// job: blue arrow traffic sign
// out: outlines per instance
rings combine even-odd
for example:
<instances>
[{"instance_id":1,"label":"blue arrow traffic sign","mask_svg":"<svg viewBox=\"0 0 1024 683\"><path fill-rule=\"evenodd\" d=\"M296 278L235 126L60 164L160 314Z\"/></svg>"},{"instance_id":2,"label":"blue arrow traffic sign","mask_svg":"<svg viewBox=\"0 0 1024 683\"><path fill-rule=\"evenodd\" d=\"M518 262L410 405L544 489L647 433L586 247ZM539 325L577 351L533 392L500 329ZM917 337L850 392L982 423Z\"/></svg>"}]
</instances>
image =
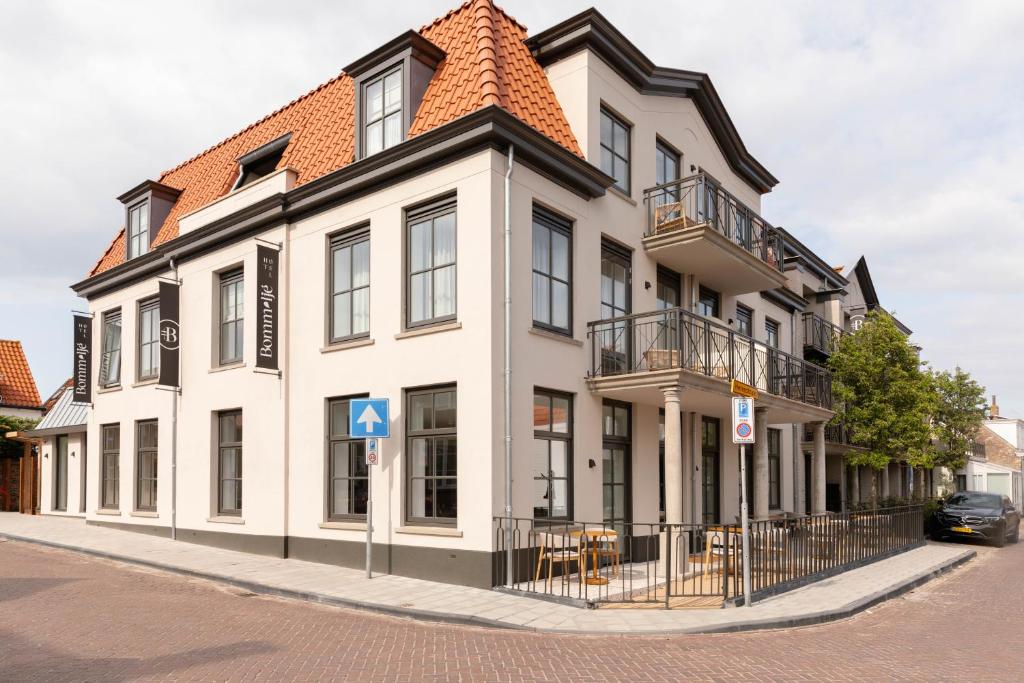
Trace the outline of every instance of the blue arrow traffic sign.
<instances>
[{"instance_id":1,"label":"blue arrow traffic sign","mask_svg":"<svg viewBox=\"0 0 1024 683\"><path fill-rule=\"evenodd\" d=\"M368 399L354 399L350 401L349 435L353 438L386 438L390 436L390 420L388 399L384 398L377 399L370 398Z\"/></svg>"}]
</instances>

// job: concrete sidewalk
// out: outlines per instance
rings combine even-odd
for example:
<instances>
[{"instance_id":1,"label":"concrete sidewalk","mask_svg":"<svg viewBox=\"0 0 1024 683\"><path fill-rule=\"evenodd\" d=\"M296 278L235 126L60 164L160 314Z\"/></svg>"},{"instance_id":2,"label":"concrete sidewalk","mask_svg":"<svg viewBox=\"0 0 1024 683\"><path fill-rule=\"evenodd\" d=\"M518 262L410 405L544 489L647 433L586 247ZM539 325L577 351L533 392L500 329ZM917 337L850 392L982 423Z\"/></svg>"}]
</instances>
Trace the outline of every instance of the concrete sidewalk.
<instances>
[{"instance_id":1,"label":"concrete sidewalk","mask_svg":"<svg viewBox=\"0 0 1024 683\"><path fill-rule=\"evenodd\" d=\"M0 513L0 538L36 543L232 584L251 591L428 620L492 627L582 634L668 634L724 632L809 625L844 618L904 592L972 558L976 552L968 548L931 544L763 601L752 607L713 610L611 609L584 609L500 592L386 575L367 580L361 570L241 553L135 533L91 526L78 519Z\"/></svg>"}]
</instances>

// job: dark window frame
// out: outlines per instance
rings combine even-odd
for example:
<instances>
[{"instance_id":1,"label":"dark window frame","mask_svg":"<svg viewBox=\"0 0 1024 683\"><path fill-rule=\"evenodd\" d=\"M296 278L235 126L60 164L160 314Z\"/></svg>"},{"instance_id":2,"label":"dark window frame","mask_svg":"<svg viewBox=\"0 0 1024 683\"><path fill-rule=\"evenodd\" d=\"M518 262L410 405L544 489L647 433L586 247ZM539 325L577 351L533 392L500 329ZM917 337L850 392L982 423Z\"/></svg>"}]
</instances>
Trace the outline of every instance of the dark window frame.
<instances>
[{"instance_id":1,"label":"dark window frame","mask_svg":"<svg viewBox=\"0 0 1024 683\"><path fill-rule=\"evenodd\" d=\"M140 257L148 252L152 241L152 227L151 223L152 213L148 198L132 204L126 207L125 238L125 245L126 261ZM140 216L139 229L134 231L133 221L135 215ZM143 210L145 210L145 230L141 226L142 222L141 218ZM135 244L139 245L133 248Z\"/></svg>"},{"instance_id":2,"label":"dark window frame","mask_svg":"<svg viewBox=\"0 0 1024 683\"><path fill-rule=\"evenodd\" d=\"M601 431L602 439L602 452L608 445L621 447L624 453L625 461L623 467L623 518L622 523L628 528L633 519L633 474L632 470L633 458L633 442L632 433L634 417L633 403L605 398L602 402ZM615 410L624 409L626 416L625 434L608 433L605 429L606 424L604 414L605 407L612 407L612 423L614 431L615 419ZM606 482L602 473L601 483L602 499L602 518L605 522L603 504L605 486L615 486L619 482Z\"/></svg>"},{"instance_id":3,"label":"dark window frame","mask_svg":"<svg viewBox=\"0 0 1024 683\"><path fill-rule=\"evenodd\" d=\"M325 433L326 450L325 475L326 479L325 500L325 519L330 522L351 521L365 521L367 513L349 512L338 512L334 506L334 489L335 481L344 480L351 482L366 481L368 486L369 474L367 470L363 475L350 474L339 477L335 472L333 452L335 444L346 443L356 450L355 454L349 453L350 458L354 456L357 462L362 462L365 472L365 439L351 437L348 430L349 424L343 425L344 431L335 432L332 420L334 405L348 403L350 408L352 400L369 397L366 393L328 398L326 402ZM350 490L350 509L355 504L354 490Z\"/></svg>"},{"instance_id":4,"label":"dark window frame","mask_svg":"<svg viewBox=\"0 0 1024 683\"><path fill-rule=\"evenodd\" d=\"M244 268L237 268L219 274L218 291L218 301L219 321L217 333L218 345L218 364L222 366L241 363L244 359L245 310L244 306L245 300L244 293L245 287ZM236 295L236 315L231 320L226 319L227 309L225 302L225 294L229 288L234 289ZM233 326L235 330L236 350L232 355L225 355L225 331L228 326ZM241 294L241 303L238 303L238 294ZM241 314L237 315L238 309L241 309Z\"/></svg>"},{"instance_id":5,"label":"dark window frame","mask_svg":"<svg viewBox=\"0 0 1024 683\"><path fill-rule=\"evenodd\" d=\"M158 501L159 467L159 431L158 420L154 419L136 421L135 438L135 511L156 511ZM144 428L152 425L156 431L155 445L142 447L142 432ZM151 456L153 460L153 477L142 477L142 461L144 456ZM142 505L144 486L152 486L152 504Z\"/></svg>"},{"instance_id":6,"label":"dark window frame","mask_svg":"<svg viewBox=\"0 0 1024 683\"><path fill-rule=\"evenodd\" d=\"M101 450L100 467L100 508L108 510L119 510L120 464L120 437L121 427L119 423L100 425L100 446ZM116 448L108 447L108 433L115 430ZM108 497L108 484L112 495Z\"/></svg>"},{"instance_id":7,"label":"dark window frame","mask_svg":"<svg viewBox=\"0 0 1024 683\"><path fill-rule=\"evenodd\" d=\"M99 379L100 387L105 388L115 387L121 385L121 376L123 368L123 320L122 311L120 307L103 312L101 320L101 355ZM115 322L120 331L117 336L117 349L112 349L108 346L107 329L108 325ZM112 380L110 376L110 358L116 351L117 357L117 377Z\"/></svg>"},{"instance_id":8,"label":"dark window frame","mask_svg":"<svg viewBox=\"0 0 1024 683\"><path fill-rule=\"evenodd\" d=\"M550 322L545 322L537 319L536 300L532 302L532 323L534 327L571 337L573 333L573 226L572 221L537 204L533 206L531 241L535 244L538 228L544 230L548 240L548 257L547 272L539 271L531 253L532 291L534 282L539 276L548 280L548 307L549 319L553 317L555 298L553 282L564 284L567 290L567 325L563 327ZM567 239L567 279L563 280L554 274L554 251L552 247L554 233L560 234ZM533 297L537 296L534 290Z\"/></svg>"},{"instance_id":9,"label":"dark window frame","mask_svg":"<svg viewBox=\"0 0 1024 683\"><path fill-rule=\"evenodd\" d=\"M659 136L656 139L655 147L656 185L660 185L678 180L681 180L683 159L683 154ZM668 177L665 173L663 159L671 159L674 163L676 172L674 177ZM664 175L664 180L658 181L658 174Z\"/></svg>"},{"instance_id":10,"label":"dark window frame","mask_svg":"<svg viewBox=\"0 0 1024 683\"><path fill-rule=\"evenodd\" d=\"M53 449L53 469L52 473L53 487L53 494L51 502L52 511L67 512L69 455L70 444L69 435L57 435L54 440ZM64 443L64 452L61 456L61 443Z\"/></svg>"},{"instance_id":11,"label":"dark window frame","mask_svg":"<svg viewBox=\"0 0 1024 683\"><path fill-rule=\"evenodd\" d=\"M370 261L372 253L371 236L369 224L362 224L331 235L328 239L327 288L327 342L333 344L368 338L370 334L371 317L370 310L372 295L372 265ZM365 285L354 285L352 265L355 246L362 244L367 244L367 280ZM349 295L349 334L335 336L335 303L336 297ZM365 331L354 332L354 308L352 304L355 293L363 290L367 291L367 325ZM350 281L348 289L336 289L334 278L336 259L341 251L348 249Z\"/></svg>"},{"instance_id":12,"label":"dark window frame","mask_svg":"<svg viewBox=\"0 0 1024 683\"><path fill-rule=\"evenodd\" d=\"M747 336L753 338L753 329L754 313L753 309L741 303L737 303L736 310L736 324L737 332ZM746 323L746 330L744 331L742 323L745 319Z\"/></svg>"},{"instance_id":13,"label":"dark window frame","mask_svg":"<svg viewBox=\"0 0 1024 683\"><path fill-rule=\"evenodd\" d=\"M243 413L242 409L231 409L216 412L217 426L217 516L241 516L244 502L243 488L244 434ZM226 507L224 497L224 483L229 480L235 482L238 500L238 507ZM224 430L224 419L234 419L237 415L238 421L238 441L225 441ZM237 451L237 459L235 476L226 477L224 464L225 454L229 451Z\"/></svg>"},{"instance_id":14,"label":"dark window frame","mask_svg":"<svg viewBox=\"0 0 1024 683\"><path fill-rule=\"evenodd\" d=\"M141 382L158 378L160 369L159 336L159 326L160 314L158 297L151 297L139 301L137 308L137 314L136 335L137 339L136 350L136 372L137 380ZM145 314L151 311L155 311L157 326L154 338L146 341L143 326ZM151 368L152 372L148 374L143 373L142 357L144 353L151 353L151 349L155 349L155 354L151 359L153 363Z\"/></svg>"},{"instance_id":15,"label":"dark window frame","mask_svg":"<svg viewBox=\"0 0 1024 683\"><path fill-rule=\"evenodd\" d=\"M769 480L768 484L769 510L781 510L781 466L782 430L770 427L767 431L768 474Z\"/></svg>"},{"instance_id":16,"label":"dark window frame","mask_svg":"<svg viewBox=\"0 0 1024 683\"><path fill-rule=\"evenodd\" d=\"M722 298L721 293L704 285L699 285L698 294L697 313L705 317L714 318L720 320L721 316ZM714 303L712 312L709 314L705 312L705 299L713 299Z\"/></svg>"},{"instance_id":17,"label":"dark window frame","mask_svg":"<svg viewBox=\"0 0 1024 683\"><path fill-rule=\"evenodd\" d=\"M533 442L540 440L547 442L548 476L538 476L534 463L533 481L548 481L548 515L541 517L536 516L536 506L531 506L533 510L532 518L537 521L550 522L567 521L573 519L574 460L573 440L574 434L574 415L573 394L567 392L535 387L533 394L533 406L537 405L537 398L542 396L548 399L549 411L548 430L540 429L534 421ZM566 467L564 477L554 477L551 465L551 444L554 440L565 444ZM552 493L552 483L557 479L566 481L566 515L551 515L553 499ZM566 433L554 431L553 401L557 398L567 400Z\"/></svg>"},{"instance_id":18,"label":"dark window frame","mask_svg":"<svg viewBox=\"0 0 1024 683\"><path fill-rule=\"evenodd\" d=\"M404 483L406 487L404 519L408 525L458 527L458 395L457 384L452 383L404 390L405 422L405 443L406 447ZM413 441L417 439L448 439L454 438L456 445L456 467L454 476L440 476L433 474L414 477L412 473ZM438 394L452 391L455 399L455 427L448 428L413 429L411 423L413 417L411 407L412 399L417 396ZM422 479L433 483L431 498L435 514L421 517L412 515L413 479ZM439 479L454 480L456 501L456 517L440 517L436 515L437 509L436 484ZM437 471L434 462L435 452L432 447L430 455L430 471ZM432 417L437 411L432 407Z\"/></svg>"},{"instance_id":19,"label":"dark window frame","mask_svg":"<svg viewBox=\"0 0 1024 683\"><path fill-rule=\"evenodd\" d=\"M603 158L599 160L601 170L614 178L614 169L616 160L625 164L625 187L619 185L617 181L613 184L614 188L629 196L631 192L632 150L632 142L631 138L633 126L629 122L602 103L600 108L599 129L604 129L602 118L607 117L612 125L612 140L607 142L599 135L600 150L607 150L612 156L612 169L604 169ZM615 127L625 129L626 147L624 158L614 147Z\"/></svg>"},{"instance_id":20,"label":"dark window frame","mask_svg":"<svg viewBox=\"0 0 1024 683\"><path fill-rule=\"evenodd\" d=\"M457 320L458 312L458 221L457 200L455 196L448 196L413 208L405 210L404 223L403 273L405 306L404 325L405 329L414 329L447 323ZM453 236L454 255L453 261L440 265L434 262L434 221L448 215L453 216ZM412 227L428 220L431 222L431 266L412 272ZM430 303L432 315L417 321L411 320L412 310L412 285L414 276L430 273L431 291ZM433 274L439 270L450 267L454 269L454 279L452 289L452 313L436 315L436 291L433 285Z\"/></svg>"},{"instance_id":21,"label":"dark window frame","mask_svg":"<svg viewBox=\"0 0 1024 683\"><path fill-rule=\"evenodd\" d=\"M766 316L765 321L765 344L774 349L779 349L781 341L780 336L781 330L781 326L779 322ZM772 338L774 335L774 344Z\"/></svg>"},{"instance_id":22,"label":"dark window frame","mask_svg":"<svg viewBox=\"0 0 1024 683\"><path fill-rule=\"evenodd\" d=\"M360 158L365 158L382 152L403 142L407 136L408 106L408 88L407 67L403 60L386 66L372 76L359 80L359 140ZM386 93L384 86L385 79L397 73L400 87L400 104L398 109L390 114L385 113L384 100ZM368 116L369 99L367 95L368 89L379 81L381 85L382 106L380 118L369 121ZM399 120L400 132L400 139L392 145L386 147L385 120L392 116L397 116ZM381 148L373 152L369 152L367 143L368 139L367 132L369 126L379 121L381 125Z\"/></svg>"}]
</instances>

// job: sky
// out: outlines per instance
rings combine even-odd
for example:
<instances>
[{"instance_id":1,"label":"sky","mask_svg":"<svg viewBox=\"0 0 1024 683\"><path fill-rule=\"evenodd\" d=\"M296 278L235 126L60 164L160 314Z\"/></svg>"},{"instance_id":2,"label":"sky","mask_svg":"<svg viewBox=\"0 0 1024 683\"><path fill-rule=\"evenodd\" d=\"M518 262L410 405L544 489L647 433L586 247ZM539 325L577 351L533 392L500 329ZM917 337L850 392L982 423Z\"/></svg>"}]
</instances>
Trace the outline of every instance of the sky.
<instances>
[{"instance_id":1,"label":"sky","mask_svg":"<svg viewBox=\"0 0 1024 683\"><path fill-rule=\"evenodd\" d=\"M861 254L867 258L882 304L912 328L926 360L939 369L965 368L998 399L1004 415L1024 417L1024 51L1024 2L1001 2L695 2L563 2L510 0L501 6L536 33L593 4L656 64L709 73L747 147L781 182L762 202L764 218L786 228L831 264L851 266ZM22 339L43 398L71 374L71 310L86 307L68 288L90 270L122 223L121 193L192 156L337 74L343 66L409 28L417 28L455 6L455 0L348 2L189 1L167 3L6 1L0 7L0 130L4 134L0 170L0 338Z\"/></svg>"}]
</instances>

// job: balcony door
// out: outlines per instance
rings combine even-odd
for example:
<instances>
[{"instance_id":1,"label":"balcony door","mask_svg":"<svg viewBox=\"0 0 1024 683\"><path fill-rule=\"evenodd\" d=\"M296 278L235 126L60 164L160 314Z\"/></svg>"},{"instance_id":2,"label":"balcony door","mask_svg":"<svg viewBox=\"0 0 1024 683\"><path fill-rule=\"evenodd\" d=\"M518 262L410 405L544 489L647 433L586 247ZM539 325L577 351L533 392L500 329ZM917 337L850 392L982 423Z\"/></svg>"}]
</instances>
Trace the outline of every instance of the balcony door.
<instances>
[{"instance_id":1,"label":"balcony door","mask_svg":"<svg viewBox=\"0 0 1024 683\"><path fill-rule=\"evenodd\" d=\"M52 506L54 511L66 511L67 507L68 483L68 436L56 436L55 451L53 466L53 471L54 492Z\"/></svg>"},{"instance_id":2,"label":"balcony door","mask_svg":"<svg viewBox=\"0 0 1024 683\"><path fill-rule=\"evenodd\" d=\"M681 279L678 273L659 266L657 274L656 309L667 312L658 321L657 336L655 340L655 348L658 352L654 356L651 369L678 367L680 349L679 345L680 333L679 327L680 323L677 311L682 299L681 292Z\"/></svg>"},{"instance_id":3,"label":"balcony door","mask_svg":"<svg viewBox=\"0 0 1024 683\"><path fill-rule=\"evenodd\" d=\"M627 316L631 311L631 255L628 249L604 240L602 244L601 279L600 283L601 319L606 320ZM599 327L597 331L601 338L601 361L602 375L620 374L631 370L628 362L630 347L630 326L626 320L618 320Z\"/></svg>"},{"instance_id":4,"label":"balcony door","mask_svg":"<svg viewBox=\"0 0 1024 683\"><path fill-rule=\"evenodd\" d=\"M702 416L701 469L702 493L702 522L707 525L721 522L720 495L720 443L721 439L720 428L721 424L718 418Z\"/></svg>"},{"instance_id":5,"label":"balcony door","mask_svg":"<svg viewBox=\"0 0 1024 683\"><path fill-rule=\"evenodd\" d=\"M631 520L630 487L631 459L631 404L607 400L603 403L602 436L602 484L603 522L605 526L616 530L621 535L626 534L626 526Z\"/></svg>"}]
</instances>

